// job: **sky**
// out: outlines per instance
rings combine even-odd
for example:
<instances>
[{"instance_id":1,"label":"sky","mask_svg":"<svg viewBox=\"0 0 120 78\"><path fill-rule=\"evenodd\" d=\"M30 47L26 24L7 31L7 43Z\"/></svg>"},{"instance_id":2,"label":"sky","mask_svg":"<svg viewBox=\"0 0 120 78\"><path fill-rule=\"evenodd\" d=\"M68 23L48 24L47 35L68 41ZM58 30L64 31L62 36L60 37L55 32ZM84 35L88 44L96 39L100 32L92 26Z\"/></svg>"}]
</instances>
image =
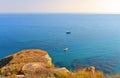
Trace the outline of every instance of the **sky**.
<instances>
[{"instance_id":1,"label":"sky","mask_svg":"<svg viewBox=\"0 0 120 78\"><path fill-rule=\"evenodd\" d=\"M0 13L105 13L120 14L120 0L0 0Z\"/></svg>"}]
</instances>

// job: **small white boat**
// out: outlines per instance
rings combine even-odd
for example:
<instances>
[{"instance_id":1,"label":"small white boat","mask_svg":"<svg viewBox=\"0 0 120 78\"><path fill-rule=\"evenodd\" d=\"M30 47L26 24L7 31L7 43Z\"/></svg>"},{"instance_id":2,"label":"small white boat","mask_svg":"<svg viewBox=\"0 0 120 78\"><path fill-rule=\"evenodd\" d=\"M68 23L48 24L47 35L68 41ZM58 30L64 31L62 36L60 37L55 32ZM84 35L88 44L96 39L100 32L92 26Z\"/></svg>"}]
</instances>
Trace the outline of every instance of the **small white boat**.
<instances>
[{"instance_id":1,"label":"small white boat","mask_svg":"<svg viewBox=\"0 0 120 78\"><path fill-rule=\"evenodd\" d=\"M68 48L64 48L64 51L68 51Z\"/></svg>"}]
</instances>

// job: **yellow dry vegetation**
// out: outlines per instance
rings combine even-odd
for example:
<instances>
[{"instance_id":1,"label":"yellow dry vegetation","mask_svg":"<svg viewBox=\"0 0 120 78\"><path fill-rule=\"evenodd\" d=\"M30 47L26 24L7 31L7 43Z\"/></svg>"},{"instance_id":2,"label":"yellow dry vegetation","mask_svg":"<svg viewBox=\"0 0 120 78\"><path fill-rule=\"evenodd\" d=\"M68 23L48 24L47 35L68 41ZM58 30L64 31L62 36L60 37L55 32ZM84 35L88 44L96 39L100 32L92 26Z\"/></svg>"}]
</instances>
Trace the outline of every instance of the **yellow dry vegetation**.
<instances>
[{"instance_id":1,"label":"yellow dry vegetation","mask_svg":"<svg viewBox=\"0 0 120 78\"><path fill-rule=\"evenodd\" d=\"M100 71L98 71L94 74L92 74L89 72L84 71L82 70L78 70L80 71L65 73L67 72L50 72L42 74L39 72L34 72L30 74L25 76L24 78L120 78L120 75L116 75L112 76L108 75L104 75L104 73ZM12 75L5 78L16 78L16 75L14 74Z\"/></svg>"}]
</instances>

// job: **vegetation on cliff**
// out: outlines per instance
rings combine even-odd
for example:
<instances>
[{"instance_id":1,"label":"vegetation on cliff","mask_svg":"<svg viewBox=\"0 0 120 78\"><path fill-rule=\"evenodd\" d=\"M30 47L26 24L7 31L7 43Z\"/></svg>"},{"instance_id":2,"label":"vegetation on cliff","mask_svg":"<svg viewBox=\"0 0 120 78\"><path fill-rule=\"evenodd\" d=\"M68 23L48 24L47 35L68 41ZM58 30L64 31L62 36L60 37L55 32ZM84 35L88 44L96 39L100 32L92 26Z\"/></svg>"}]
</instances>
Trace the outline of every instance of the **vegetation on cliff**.
<instances>
[{"instance_id":1,"label":"vegetation on cliff","mask_svg":"<svg viewBox=\"0 0 120 78\"><path fill-rule=\"evenodd\" d=\"M118 75L114 76L110 76L103 74L104 73L100 71L96 71L95 68L96 67L90 66L91 67L86 67L86 68L75 71L74 72L70 71L63 67L64 68L59 68L55 67L52 63L51 57L48 54L48 53L42 50L34 49L36 50L23 50L19 52L18 52L15 54L8 56L4 58L0 61L0 74L2 77L3 78L120 78L120 76Z\"/></svg>"}]
</instances>

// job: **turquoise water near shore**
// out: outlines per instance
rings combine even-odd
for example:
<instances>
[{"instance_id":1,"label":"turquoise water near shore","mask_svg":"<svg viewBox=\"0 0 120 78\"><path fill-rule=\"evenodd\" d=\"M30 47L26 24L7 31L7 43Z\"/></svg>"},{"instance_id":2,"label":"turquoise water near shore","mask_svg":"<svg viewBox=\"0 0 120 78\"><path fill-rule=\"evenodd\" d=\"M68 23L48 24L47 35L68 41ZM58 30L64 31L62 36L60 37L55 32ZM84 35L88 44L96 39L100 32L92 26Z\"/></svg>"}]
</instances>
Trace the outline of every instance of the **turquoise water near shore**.
<instances>
[{"instance_id":1,"label":"turquoise water near shore","mask_svg":"<svg viewBox=\"0 0 120 78\"><path fill-rule=\"evenodd\" d=\"M61 67L66 67L71 70L93 65L94 66L99 70L101 70L109 74L115 74L120 73L120 22L120 15L104 14L103 15L97 14L0 14L0 58L4 58L3 57L21 50L26 49L40 49L45 50L49 53L53 60L53 62L56 66ZM66 52L64 52L64 48L65 48L67 47L70 49ZM71 31L71 34L67 35L65 31Z\"/></svg>"}]
</instances>

